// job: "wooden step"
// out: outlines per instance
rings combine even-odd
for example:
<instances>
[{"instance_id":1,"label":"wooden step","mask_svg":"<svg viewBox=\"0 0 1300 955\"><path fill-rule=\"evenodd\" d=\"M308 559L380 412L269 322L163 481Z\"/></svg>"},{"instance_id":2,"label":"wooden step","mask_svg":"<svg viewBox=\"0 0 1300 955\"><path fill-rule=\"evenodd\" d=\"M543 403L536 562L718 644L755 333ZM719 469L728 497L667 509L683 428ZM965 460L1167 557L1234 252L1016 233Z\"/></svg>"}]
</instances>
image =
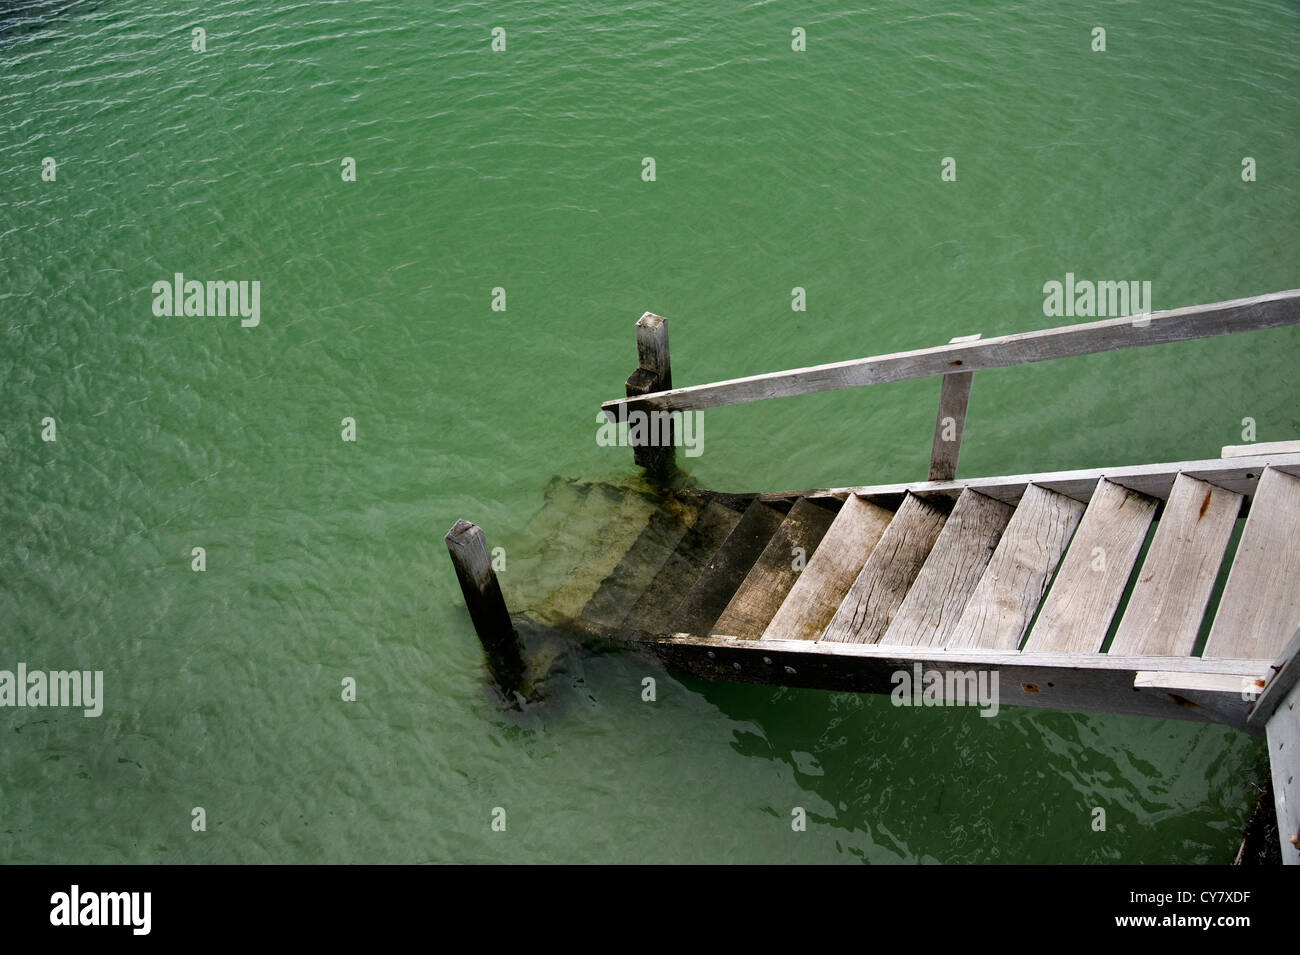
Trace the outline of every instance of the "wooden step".
<instances>
[{"instance_id":1,"label":"wooden step","mask_svg":"<svg viewBox=\"0 0 1300 955\"><path fill-rule=\"evenodd\" d=\"M1085 510L1083 503L1031 483L1026 489L983 575L971 596L947 645L951 647L962 647L1017 650L1050 581Z\"/></svg>"},{"instance_id":2,"label":"wooden step","mask_svg":"<svg viewBox=\"0 0 1300 955\"><path fill-rule=\"evenodd\" d=\"M619 626L628 612L651 583L668 558L676 549L700 513L699 508L674 498L668 498L655 509L640 534L619 563L598 588L582 611L583 618L599 625L612 628Z\"/></svg>"},{"instance_id":3,"label":"wooden step","mask_svg":"<svg viewBox=\"0 0 1300 955\"><path fill-rule=\"evenodd\" d=\"M1023 647L1025 652L1097 653L1101 648L1159 504L1155 499L1103 479L1099 479L1045 601Z\"/></svg>"},{"instance_id":4,"label":"wooden step","mask_svg":"<svg viewBox=\"0 0 1300 955\"><path fill-rule=\"evenodd\" d=\"M884 635L879 642L883 645L916 646L947 646L969 598L978 584L1015 509L1010 505L967 489L962 493L938 536L930 553Z\"/></svg>"},{"instance_id":5,"label":"wooden step","mask_svg":"<svg viewBox=\"0 0 1300 955\"><path fill-rule=\"evenodd\" d=\"M669 621L668 632L707 635L783 521L785 514L777 508L755 500L748 507L735 527Z\"/></svg>"},{"instance_id":6,"label":"wooden step","mask_svg":"<svg viewBox=\"0 0 1300 955\"><path fill-rule=\"evenodd\" d=\"M644 528L655 508L652 502L638 493L620 492L619 500L593 538L582 547L578 561L568 578L543 604L539 612L539 618L549 621L572 621L579 617L582 610L604 580L622 559Z\"/></svg>"},{"instance_id":7,"label":"wooden step","mask_svg":"<svg viewBox=\"0 0 1300 955\"><path fill-rule=\"evenodd\" d=\"M741 512L710 499L705 505L691 527L657 573L650 584L621 621L622 627L658 634L668 632L668 621L741 519Z\"/></svg>"},{"instance_id":8,"label":"wooden step","mask_svg":"<svg viewBox=\"0 0 1300 955\"><path fill-rule=\"evenodd\" d=\"M825 630L822 639L835 642L876 643L888 628L935 542L946 519L943 507L908 493Z\"/></svg>"},{"instance_id":9,"label":"wooden step","mask_svg":"<svg viewBox=\"0 0 1300 955\"><path fill-rule=\"evenodd\" d=\"M818 639L827 627L894 515L890 511L850 494L812 557L763 633L765 639Z\"/></svg>"},{"instance_id":10,"label":"wooden step","mask_svg":"<svg viewBox=\"0 0 1300 955\"><path fill-rule=\"evenodd\" d=\"M504 536L501 542L506 554L505 568L499 571L499 580L507 606L514 610L534 609L565 580L579 558L580 550L595 534L607 516L600 508L612 509L616 500L611 489L590 484L563 480L557 477L545 489L542 505L520 533ZM602 500L587 501L593 492Z\"/></svg>"},{"instance_id":11,"label":"wooden step","mask_svg":"<svg viewBox=\"0 0 1300 955\"><path fill-rule=\"evenodd\" d=\"M1192 653L1207 603L1241 507L1243 496L1180 473L1175 482L1109 652L1132 655L1187 655Z\"/></svg>"},{"instance_id":12,"label":"wooden step","mask_svg":"<svg viewBox=\"0 0 1300 955\"><path fill-rule=\"evenodd\" d=\"M714 633L745 639L759 639L804 569L809 558L814 555L836 515L833 511L805 499L799 499L774 534L712 628Z\"/></svg>"},{"instance_id":13,"label":"wooden step","mask_svg":"<svg viewBox=\"0 0 1300 955\"><path fill-rule=\"evenodd\" d=\"M1275 659L1300 624L1300 479L1270 467L1262 473L1204 652L1205 657L1244 659Z\"/></svg>"}]
</instances>

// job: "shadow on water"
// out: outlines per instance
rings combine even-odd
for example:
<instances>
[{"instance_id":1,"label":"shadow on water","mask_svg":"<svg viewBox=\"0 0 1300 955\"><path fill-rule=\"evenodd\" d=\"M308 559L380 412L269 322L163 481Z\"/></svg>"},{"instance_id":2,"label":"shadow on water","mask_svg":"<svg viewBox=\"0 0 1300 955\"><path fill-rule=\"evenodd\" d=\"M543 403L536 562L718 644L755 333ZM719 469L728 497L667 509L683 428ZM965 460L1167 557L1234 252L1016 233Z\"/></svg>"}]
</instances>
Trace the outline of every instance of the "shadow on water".
<instances>
[{"instance_id":1,"label":"shadow on water","mask_svg":"<svg viewBox=\"0 0 1300 955\"><path fill-rule=\"evenodd\" d=\"M522 651L522 667L508 661L487 659L486 692L503 713L512 715L521 722L533 723L562 717L575 702L587 699L585 667L588 661L603 656L633 652L626 644L612 638L536 621L522 615L515 615L514 620Z\"/></svg>"},{"instance_id":2,"label":"shadow on water","mask_svg":"<svg viewBox=\"0 0 1300 955\"><path fill-rule=\"evenodd\" d=\"M869 835L871 842L907 861L957 863L1230 863L1257 791L1255 779L1267 777L1267 765L1260 770L1254 742L1226 727L1207 724L1007 706L987 718L975 707L898 707L889 696L721 683L683 676L681 681L746 729L736 732L732 747L742 755L786 764L809 799L808 821ZM1105 808L1104 829L1094 828L1097 807Z\"/></svg>"},{"instance_id":3,"label":"shadow on water","mask_svg":"<svg viewBox=\"0 0 1300 955\"><path fill-rule=\"evenodd\" d=\"M92 14L103 6L102 0L0 0L0 46L28 38L39 39L38 34L52 27L69 21L75 17Z\"/></svg>"}]
</instances>

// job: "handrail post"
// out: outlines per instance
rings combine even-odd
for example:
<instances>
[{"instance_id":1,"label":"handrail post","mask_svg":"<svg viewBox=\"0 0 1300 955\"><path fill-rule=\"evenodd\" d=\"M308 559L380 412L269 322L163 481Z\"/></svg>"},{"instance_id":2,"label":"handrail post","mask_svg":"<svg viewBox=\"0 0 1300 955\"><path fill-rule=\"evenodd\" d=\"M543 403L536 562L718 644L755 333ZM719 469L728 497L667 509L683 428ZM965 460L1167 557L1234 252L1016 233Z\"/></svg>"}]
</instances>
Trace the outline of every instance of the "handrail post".
<instances>
[{"instance_id":1,"label":"handrail post","mask_svg":"<svg viewBox=\"0 0 1300 955\"><path fill-rule=\"evenodd\" d=\"M484 532L475 524L459 518L444 537L474 627L486 654L489 670L500 687L509 696L521 688L524 666L519 644L491 559Z\"/></svg>"},{"instance_id":2,"label":"handrail post","mask_svg":"<svg viewBox=\"0 0 1300 955\"><path fill-rule=\"evenodd\" d=\"M667 319L646 311L636 322L636 340L638 356L638 367L628 378L626 384L626 397L636 397L672 388ZM648 419L643 420L640 430L643 441L632 440L635 463L654 476L663 476L675 469L674 431L671 416L661 420L660 415L668 416L669 412L650 412ZM628 421L630 437L635 434L634 422Z\"/></svg>"},{"instance_id":3,"label":"handrail post","mask_svg":"<svg viewBox=\"0 0 1300 955\"><path fill-rule=\"evenodd\" d=\"M938 411L929 468L929 481L951 481L955 479L974 372L955 372L945 374L942 379ZM980 339L980 334L951 338L950 344L974 341Z\"/></svg>"}]
</instances>

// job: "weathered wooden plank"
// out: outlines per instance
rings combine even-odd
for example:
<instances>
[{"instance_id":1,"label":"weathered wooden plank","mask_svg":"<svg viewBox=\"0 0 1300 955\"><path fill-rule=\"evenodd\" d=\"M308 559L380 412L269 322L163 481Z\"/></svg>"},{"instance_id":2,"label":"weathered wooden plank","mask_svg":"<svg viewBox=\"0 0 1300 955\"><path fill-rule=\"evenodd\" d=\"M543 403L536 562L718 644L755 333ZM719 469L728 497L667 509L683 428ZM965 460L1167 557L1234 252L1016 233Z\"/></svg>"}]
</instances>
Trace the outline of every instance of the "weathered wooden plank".
<instances>
[{"instance_id":1,"label":"weathered wooden plank","mask_svg":"<svg viewBox=\"0 0 1300 955\"><path fill-rule=\"evenodd\" d=\"M1150 464L1016 475L959 479L948 482L922 482L758 493L759 500L779 500L797 497L834 497L843 499L851 493L887 505L898 502L908 491L921 495L943 495L955 499L962 489L969 488L1011 504L1017 503L1027 486L1032 483L1087 503L1098 480L1102 477L1136 492L1162 500L1167 499L1175 478L1181 472L1251 498L1263 469L1269 466L1300 475L1300 454L1284 453L1226 460L1211 459L1159 464Z\"/></svg>"},{"instance_id":2,"label":"weathered wooden plank","mask_svg":"<svg viewBox=\"0 0 1300 955\"><path fill-rule=\"evenodd\" d=\"M907 495L827 627L822 639L833 642L876 643L886 631L930 552L946 519L945 511L934 503Z\"/></svg>"},{"instance_id":3,"label":"weathered wooden plank","mask_svg":"<svg viewBox=\"0 0 1300 955\"><path fill-rule=\"evenodd\" d=\"M1270 667L1267 677L1260 681L1260 689L1248 720L1257 727L1262 727L1279 707L1282 701L1300 681L1300 629L1296 630L1279 656Z\"/></svg>"},{"instance_id":4,"label":"weathered wooden plank","mask_svg":"<svg viewBox=\"0 0 1300 955\"><path fill-rule=\"evenodd\" d=\"M688 410L744 403L776 397L803 394L958 372L968 372L1066 357L1300 324L1300 289L1156 312L1147 315L1110 319L930 348L746 377L607 402L602 407L622 421L630 410Z\"/></svg>"},{"instance_id":5,"label":"weathered wooden plank","mask_svg":"<svg viewBox=\"0 0 1300 955\"><path fill-rule=\"evenodd\" d=\"M1124 657L1107 654L1029 654L1013 651L888 646L789 640L743 641L717 637L701 638L679 635L646 644L670 667L707 679L856 692L892 693L900 672L914 673L915 666L944 673L988 672L997 678L1000 704L1123 714L1223 723L1258 735L1263 732L1245 726L1250 703L1239 693L1194 689L1134 688L1136 673L1147 670L1224 674L1258 677L1268 665L1259 660L1209 661L1196 657Z\"/></svg>"},{"instance_id":6,"label":"weathered wooden plank","mask_svg":"<svg viewBox=\"0 0 1300 955\"><path fill-rule=\"evenodd\" d=\"M1290 441L1264 442L1235 446L1224 446L1221 451L1222 458L1255 457L1266 454L1300 454L1300 439Z\"/></svg>"},{"instance_id":7,"label":"weathered wooden plank","mask_svg":"<svg viewBox=\"0 0 1300 955\"><path fill-rule=\"evenodd\" d=\"M984 573L970 598L954 631L948 640L949 647L986 647L1013 650L1018 648L1051 578L1085 510L1085 504L1036 485L1030 485L1026 490Z\"/></svg>"},{"instance_id":8,"label":"weathered wooden plank","mask_svg":"<svg viewBox=\"0 0 1300 955\"><path fill-rule=\"evenodd\" d=\"M1110 649L1120 653L1171 655L1192 652L1207 603L1241 507L1242 495L1181 474L1176 480Z\"/></svg>"},{"instance_id":9,"label":"weathered wooden plank","mask_svg":"<svg viewBox=\"0 0 1300 955\"><path fill-rule=\"evenodd\" d=\"M1030 654L1024 652L978 648L903 647L840 642L784 640L740 641L721 636L702 637L684 632L654 637L654 641L696 645L710 648L731 645L784 652L797 651L820 657L934 661L942 660L993 667L1010 666L1029 660L1035 666L1072 669L1116 669L1128 671L1131 679L1141 670L1177 673L1230 674L1263 678L1273 669L1270 663L1256 659L1220 659L1208 660L1198 656L1139 656L1109 653L1046 652Z\"/></svg>"},{"instance_id":10,"label":"weathered wooden plank","mask_svg":"<svg viewBox=\"0 0 1300 955\"><path fill-rule=\"evenodd\" d=\"M929 481L947 481L955 479L973 379L973 372L959 372L943 375L929 470ZM981 336L976 334L952 338L949 343L958 343L978 340Z\"/></svg>"},{"instance_id":11,"label":"weathered wooden plank","mask_svg":"<svg viewBox=\"0 0 1300 955\"><path fill-rule=\"evenodd\" d=\"M669 496L654 510L638 537L611 573L601 584L583 609L581 615L584 619L610 627L617 626L645 591L691 527L700 513L698 507Z\"/></svg>"},{"instance_id":12,"label":"weathered wooden plank","mask_svg":"<svg viewBox=\"0 0 1300 955\"><path fill-rule=\"evenodd\" d=\"M1300 623L1300 478L1267 467L1261 479L1234 558L1203 655L1207 656L1274 658Z\"/></svg>"},{"instance_id":13,"label":"weathered wooden plank","mask_svg":"<svg viewBox=\"0 0 1300 955\"><path fill-rule=\"evenodd\" d=\"M714 633L750 639L759 639L797 579L808 558L814 555L836 515L826 508L804 499L796 502L751 569L712 628ZM795 547L802 552L797 563Z\"/></svg>"},{"instance_id":14,"label":"weathered wooden plank","mask_svg":"<svg viewBox=\"0 0 1300 955\"><path fill-rule=\"evenodd\" d=\"M625 384L625 394L631 398L672 388L672 382L667 319L646 311L636 322L636 342L638 354L638 366ZM672 471L675 465L673 424L670 418L666 426L666 443L653 444L652 436L659 435L659 429L655 427L644 429L650 444L633 446L635 463L657 477Z\"/></svg>"},{"instance_id":15,"label":"weathered wooden plank","mask_svg":"<svg viewBox=\"0 0 1300 955\"><path fill-rule=\"evenodd\" d=\"M1100 650L1157 508L1157 501L1104 479L1099 480L1088 505L1024 648L1026 652L1094 653Z\"/></svg>"},{"instance_id":16,"label":"weathered wooden plank","mask_svg":"<svg viewBox=\"0 0 1300 955\"><path fill-rule=\"evenodd\" d=\"M1208 690L1228 694L1242 694L1251 684L1250 678L1232 674L1195 673L1143 670L1134 675L1134 686L1140 688L1156 688L1174 690Z\"/></svg>"},{"instance_id":17,"label":"weathered wooden plank","mask_svg":"<svg viewBox=\"0 0 1300 955\"><path fill-rule=\"evenodd\" d=\"M710 500L647 588L621 621L622 626L653 633L668 632L668 622L741 518L741 512Z\"/></svg>"},{"instance_id":18,"label":"weathered wooden plank","mask_svg":"<svg viewBox=\"0 0 1300 955\"><path fill-rule=\"evenodd\" d=\"M819 546L762 635L764 639L818 639L828 625L893 517L894 513L850 495L835 518Z\"/></svg>"},{"instance_id":19,"label":"weathered wooden plank","mask_svg":"<svg viewBox=\"0 0 1300 955\"><path fill-rule=\"evenodd\" d=\"M1283 703L1268 721L1266 729L1267 748L1269 753L1274 800L1283 863L1287 865L1300 865L1300 686L1294 686Z\"/></svg>"},{"instance_id":20,"label":"weathered wooden plank","mask_svg":"<svg viewBox=\"0 0 1300 955\"><path fill-rule=\"evenodd\" d=\"M668 627L670 632L708 633L786 516L775 507L754 501L746 510L737 524L670 619Z\"/></svg>"},{"instance_id":21,"label":"weathered wooden plank","mask_svg":"<svg viewBox=\"0 0 1300 955\"><path fill-rule=\"evenodd\" d=\"M1300 864L1300 630L1296 631L1279 657L1269 668L1270 674L1263 692L1254 703L1247 718L1247 731L1257 731L1262 725L1265 729L1273 786L1273 794L1280 836L1283 864Z\"/></svg>"},{"instance_id":22,"label":"weathered wooden plank","mask_svg":"<svg viewBox=\"0 0 1300 955\"><path fill-rule=\"evenodd\" d=\"M482 529L463 519L459 519L444 537L473 625L485 652L490 670L494 678L505 692L511 693L519 688L524 669L517 636L503 597Z\"/></svg>"},{"instance_id":23,"label":"weathered wooden plank","mask_svg":"<svg viewBox=\"0 0 1300 955\"><path fill-rule=\"evenodd\" d=\"M880 643L894 645L947 646L970 596L978 584L1015 509L1009 505L966 489L961 495L941 530L929 555Z\"/></svg>"}]
</instances>

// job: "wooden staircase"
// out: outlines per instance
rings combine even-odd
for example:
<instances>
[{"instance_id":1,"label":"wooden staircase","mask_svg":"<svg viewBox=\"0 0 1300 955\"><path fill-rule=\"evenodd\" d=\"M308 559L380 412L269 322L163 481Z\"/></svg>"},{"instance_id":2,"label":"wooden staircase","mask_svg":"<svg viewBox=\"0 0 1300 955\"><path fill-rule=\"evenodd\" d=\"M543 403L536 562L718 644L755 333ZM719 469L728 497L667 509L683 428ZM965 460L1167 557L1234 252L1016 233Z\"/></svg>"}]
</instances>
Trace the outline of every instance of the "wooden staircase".
<instances>
[{"instance_id":1,"label":"wooden staircase","mask_svg":"<svg viewBox=\"0 0 1300 955\"><path fill-rule=\"evenodd\" d=\"M1270 664L1300 624L1300 445L1274 454L1103 470L773 494L727 495L684 489L661 496L602 485L553 482L544 507L513 551L521 555L501 578L509 606L545 623L632 639L695 672L717 678L887 691L878 679L826 679L825 667L807 667L813 655L841 669L850 658L892 666L917 659L933 665L1114 670L1132 677L1116 700L1056 691L1070 680L1021 681L1022 704L1151 713L1186 719L1210 719L1244 727L1250 702L1241 691L1266 676ZM766 666L725 652L758 652ZM1242 515L1239 543L1225 561ZM773 665L793 652L800 664ZM1133 688L1150 691L1138 706Z\"/></svg>"},{"instance_id":2,"label":"wooden staircase","mask_svg":"<svg viewBox=\"0 0 1300 955\"><path fill-rule=\"evenodd\" d=\"M925 377L939 377L941 389L927 482L769 494L725 495L690 489L654 493L557 480L498 585L481 528L461 519L445 537L474 624L502 690L518 694L520 671L517 621L621 637L654 653L670 667L712 679L892 694L906 674L952 686L998 688L999 703L1218 722L1267 738L1281 833L1300 832L1300 827L1300 466L1300 441L1225 448L1220 459L1004 477L956 479L973 373L1029 363L1300 325L1300 289L995 337L960 335L946 345L673 388L666 318L647 312L636 323L637 366L625 382L626 397L602 403L602 417L627 431L636 462L660 489L678 484L671 414ZM1300 864L1294 843L1284 843L1286 860Z\"/></svg>"}]
</instances>

